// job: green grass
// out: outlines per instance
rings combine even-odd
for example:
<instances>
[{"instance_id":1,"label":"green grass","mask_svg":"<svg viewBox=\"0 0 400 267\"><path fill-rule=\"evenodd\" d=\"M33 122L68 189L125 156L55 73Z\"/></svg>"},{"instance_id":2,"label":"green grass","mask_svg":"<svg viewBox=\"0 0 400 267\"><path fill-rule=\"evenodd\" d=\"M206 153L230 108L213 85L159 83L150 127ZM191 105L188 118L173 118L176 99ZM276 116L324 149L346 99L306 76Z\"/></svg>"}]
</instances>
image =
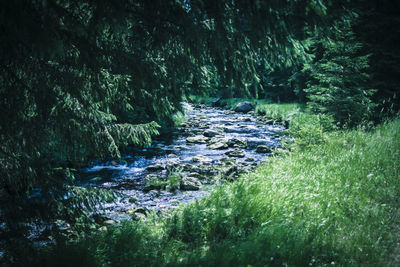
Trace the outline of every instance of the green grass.
<instances>
[{"instance_id":1,"label":"green grass","mask_svg":"<svg viewBox=\"0 0 400 267\"><path fill-rule=\"evenodd\" d=\"M295 115L301 113L304 109L304 105L303 105L296 103L274 104L276 103L263 103L265 102L259 100L257 105L255 109L256 114L264 115L267 117L266 118L275 120L276 119L286 120L290 119Z\"/></svg>"},{"instance_id":2,"label":"green grass","mask_svg":"<svg viewBox=\"0 0 400 267\"><path fill-rule=\"evenodd\" d=\"M183 123L187 121L187 120L184 113L182 112L179 112L175 113L172 117L174 127L178 127Z\"/></svg>"},{"instance_id":3,"label":"green grass","mask_svg":"<svg viewBox=\"0 0 400 267\"><path fill-rule=\"evenodd\" d=\"M312 135L313 127L321 130L322 139L316 143L308 142L307 146L296 143L295 150L283 158L272 158L254 172L233 183L220 186L206 199L181 208L167 218L152 217L146 222L126 222L119 226L111 227L106 232L99 232L75 244L52 250L43 258L56 264L58 257L64 257L66 265L80 257L87 265L108 266L250 266L315 266L396 266L392 253L399 239L400 149L400 120L384 124L369 132L362 129L327 133L324 129L327 119L298 115L296 134Z\"/></svg>"}]
</instances>

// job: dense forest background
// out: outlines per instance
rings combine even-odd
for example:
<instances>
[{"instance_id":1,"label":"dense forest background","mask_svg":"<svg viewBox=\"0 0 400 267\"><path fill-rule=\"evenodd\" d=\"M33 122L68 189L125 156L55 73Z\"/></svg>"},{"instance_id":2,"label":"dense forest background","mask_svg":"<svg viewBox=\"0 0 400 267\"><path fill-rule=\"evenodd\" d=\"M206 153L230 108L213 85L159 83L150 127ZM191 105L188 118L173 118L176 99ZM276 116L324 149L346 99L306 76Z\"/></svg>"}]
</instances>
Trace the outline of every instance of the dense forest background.
<instances>
[{"instance_id":1,"label":"dense forest background","mask_svg":"<svg viewBox=\"0 0 400 267\"><path fill-rule=\"evenodd\" d=\"M312 112L326 114L332 117L338 127L344 128L375 124L395 115L400 108L399 94L400 74L400 2L386 0L362 1L305 0L285 1L280 0L264 1L165 0L95 1L20 0L1 2L0 7L0 212L1 219L0 236L2 249L8 247L23 249L26 245L24 226L28 223L44 223L61 217L80 227L84 227L85 210L109 193L96 189L78 189L73 186L75 179L73 170L85 165L89 160L120 157L120 149L128 145L143 146L151 143L151 137L173 125L173 115L182 110L181 101L195 95L229 98L237 97L269 100L273 102L305 102ZM66 192L75 197L64 199Z\"/></svg>"}]
</instances>

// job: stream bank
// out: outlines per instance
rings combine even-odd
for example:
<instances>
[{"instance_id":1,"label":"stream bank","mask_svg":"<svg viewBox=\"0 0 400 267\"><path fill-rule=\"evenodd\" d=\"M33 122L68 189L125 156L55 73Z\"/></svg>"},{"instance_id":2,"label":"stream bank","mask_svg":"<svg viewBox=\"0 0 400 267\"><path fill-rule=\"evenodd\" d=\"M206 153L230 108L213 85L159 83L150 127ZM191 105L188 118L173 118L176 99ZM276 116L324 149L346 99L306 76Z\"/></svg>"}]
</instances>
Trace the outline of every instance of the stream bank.
<instances>
[{"instance_id":1,"label":"stream bank","mask_svg":"<svg viewBox=\"0 0 400 267\"><path fill-rule=\"evenodd\" d=\"M120 161L110 161L97 164L85 169L81 170L79 174L81 186L93 186L111 189L118 194L117 200L105 204L104 218L110 222L133 217L143 218L144 214L152 210L159 211L177 206L182 202L186 203L203 197L208 194L212 185L234 180L241 174L251 171L269 156L273 156L279 149L285 127L280 125L266 124L265 119L252 111L244 113L199 104L195 105L184 103L184 107L187 120L167 136L157 137L149 148L127 148Z\"/></svg>"}]
</instances>

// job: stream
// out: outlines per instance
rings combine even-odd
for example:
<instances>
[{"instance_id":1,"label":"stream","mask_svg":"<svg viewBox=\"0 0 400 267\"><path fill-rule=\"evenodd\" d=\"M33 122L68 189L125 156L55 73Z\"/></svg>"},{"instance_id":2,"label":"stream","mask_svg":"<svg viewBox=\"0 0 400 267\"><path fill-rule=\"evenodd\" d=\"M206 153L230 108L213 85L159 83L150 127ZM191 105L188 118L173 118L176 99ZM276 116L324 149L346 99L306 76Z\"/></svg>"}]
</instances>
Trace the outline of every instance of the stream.
<instances>
[{"instance_id":1,"label":"stream","mask_svg":"<svg viewBox=\"0 0 400 267\"><path fill-rule=\"evenodd\" d=\"M203 197L209 194L212 185L234 180L242 173L251 171L267 157L274 155L274 151L280 148L284 127L280 125L266 124L263 117L257 115L252 111L248 113L240 113L220 108L184 103L186 121L167 136L157 137L149 148L126 148L120 161L109 161L96 164L79 172L81 186L95 186L114 190L118 195L116 200L105 204L104 216L110 220L121 220L142 215L151 210L159 211L176 207L182 202L186 203Z\"/></svg>"}]
</instances>

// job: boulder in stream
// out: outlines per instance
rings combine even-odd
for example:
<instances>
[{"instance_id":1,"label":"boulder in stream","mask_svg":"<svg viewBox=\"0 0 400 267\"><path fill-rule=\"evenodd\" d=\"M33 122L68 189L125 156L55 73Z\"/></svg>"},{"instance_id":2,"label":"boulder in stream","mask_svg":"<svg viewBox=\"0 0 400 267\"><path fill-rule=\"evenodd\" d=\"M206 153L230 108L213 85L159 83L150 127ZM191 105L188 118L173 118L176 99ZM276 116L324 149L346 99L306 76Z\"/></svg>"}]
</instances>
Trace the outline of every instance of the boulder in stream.
<instances>
[{"instance_id":1,"label":"boulder in stream","mask_svg":"<svg viewBox=\"0 0 400 267\"><path fill-rule=\"evenodd\" d=\"M227 143L229 147L248 148L247 147L247 141L244 139L237 138L233 138L229 140L228 139Z\"/></svg>"},{"instance_id":2,"label":"boulder in stream","mask_svg":"<svg viewBox=\"0 0 400 267\"><path fill-rule=\"evenodd\" d=\"M209 143L207 147L210 149L227 149L228 147L227 141L225 139L213 138L209 141Z\"/></svg>"},{"instance_id":3,"label":"boulder in stream","mask_svg":"<svg viewBox=\"0 0 400 267\"><path fill-rule=\"evenodd\" d=\"M201 185L201 183L194 177L186 177L181 181L180 188L181 190L185 190L196 191L200 189Z\"/></svg>"},{"instance_id":4,"label":"boulder in stream","mask_svg":"<svg viewBox=\"0 0 400 267\"><path fill-rule=\"evenodd\" d=\"M192 161L195 162L204 163L208 163L212 162L212 159L208 157L202 155L198 155L194 157L193 156Z\"/></svg>"},{"instance_id":5,"label":"boulder in stream","mask_svg":"<svg viewBox=\"0 0 400 267\"><path fill-rule=\"evenodd\" d=\"M214 129L209 129L205 131L204 131L203 135L206 137L214 137L218 135L220 135L223 133Z\"/></svg>"},{"instance_id":6,"label":"boulder in stream","mask_svg":"<svg viewBox=\"0 0 400 267\"><path fill-rule=\"evenodd\" d=\"M160 164L153 164L155 165L150 165L146 167L146 170L150 172L160 171L164 169L164 168L165 167Z\"/></svg>"},{"instance_id":7,"label":"boulder in stream","mask_svg":"<svg viewBox=\"0 0 400 267\"><path fill-rule=\"evenodd\" d=\"M251 122L251 118L249 117L239 117L238 120L245 122Z\"/></svg>"},{"instance_id":8,"label":"boulder in stream","mask_svg":"<svg viewBox=\"0 0 400 267\"><path fill-rule=\"evenodd\" d=\"M259 153L271 153L272 151L273 150L269 147L265 145L259 145L258 147L257 145L256 152Z\"/></svg>"},{"instance_id":9,"label":"boulder in stream","mask_svg":"<svg viewBox=\"0 0 400 267\"><path fill-rule=\"evenodd\" d=\"M253 111L253 106L250 102L246 101L247 102L241 102L237 104L234 110L236 112L246 113L251 111L252 109Z\"/></svg>"},{"instance_id":10,"label":"boulder in stream","mask_svg":"<svg viewBox=\"0 0 400 267\"><path fill-rule=\"evenodd\" d=\"M211 144L207 147L210 149L226 149L228 148L228 144L227 146L226 142L217 142L212 144Z\"/></svg>"},{"instance_id":11,"label":"boulder in stream","mask_svg":"<svg viewBox=\"0 0 400 267\"><path fill-rule=\"evenodd\" d=\"M227 155L230 157L239 157L241 158L245 156L244 152L242 151L244 150L238 149L234 149L236 150L231 150L225 153Z\"/></svg>"},{"instance_id":12,"label":"boulder in stream","mask_svg":"<svg viewBox=\"0 0 400 267\"><path fill-rule=\"evenodd\" d=\"M195 136L186 138L186 142L188 143L201 144L205 144L207 142L208 138L202 135L199 135Z\"/></svg>"}]
</instances>

